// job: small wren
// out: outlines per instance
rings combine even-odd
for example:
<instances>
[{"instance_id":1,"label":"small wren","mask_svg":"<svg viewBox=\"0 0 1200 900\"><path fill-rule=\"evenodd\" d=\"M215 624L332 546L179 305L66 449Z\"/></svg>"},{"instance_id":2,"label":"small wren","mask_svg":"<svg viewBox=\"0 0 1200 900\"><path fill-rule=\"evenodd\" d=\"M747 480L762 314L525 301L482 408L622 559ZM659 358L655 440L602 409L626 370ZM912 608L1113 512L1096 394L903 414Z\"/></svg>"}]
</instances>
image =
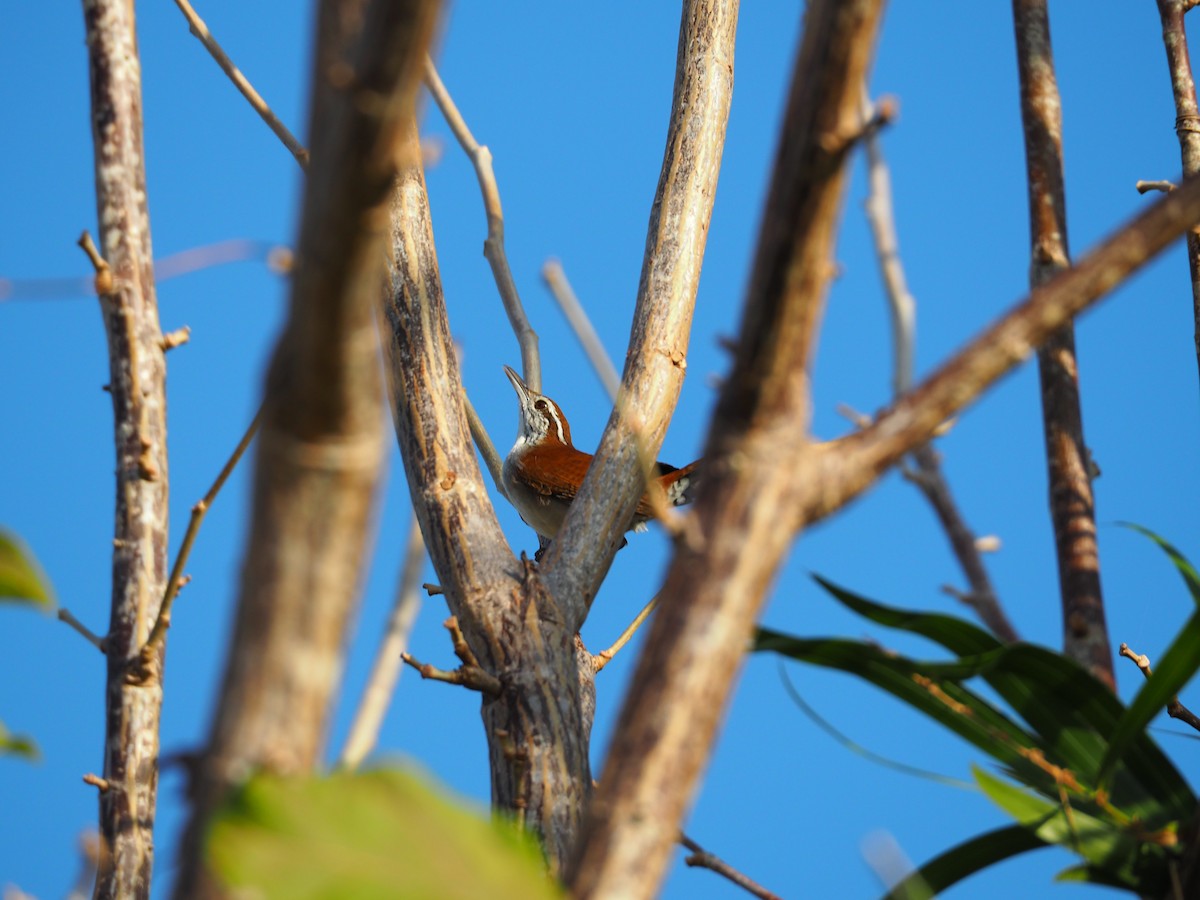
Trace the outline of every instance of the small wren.
<instances>
[{"instance_id":1,"label":"small wren","mask_svg":"<svg viewBox=\"0 0 1200 900\"><path fill-rule=\"evenodd\" d=\"M557 403L548 397L531 390L512 368L505 366L504 371L518 395L520 407L520 420L517 440L503 462L502 478L508 497L526 523L545 539L553 538L561 527L567 512L593 460L593 455L573 447L568 421ZM680 469L658 462L656 481L665 494L667 503L675 507L691 502L697 481L698 460ZM629 528L640 529L653 514L648 495L642 495Z\"/></svg>"}]
</instances>

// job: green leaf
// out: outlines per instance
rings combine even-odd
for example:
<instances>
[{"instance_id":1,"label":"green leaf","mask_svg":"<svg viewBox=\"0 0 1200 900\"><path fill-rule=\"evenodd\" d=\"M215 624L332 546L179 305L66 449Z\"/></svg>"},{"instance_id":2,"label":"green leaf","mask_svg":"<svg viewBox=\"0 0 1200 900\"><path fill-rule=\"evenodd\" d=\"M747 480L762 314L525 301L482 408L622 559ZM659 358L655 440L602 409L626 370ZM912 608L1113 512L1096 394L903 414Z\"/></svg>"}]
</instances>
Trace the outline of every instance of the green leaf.
<instances>
[{"instance_id":1,"label":"green leaf","mask_svg":"<svg viewBox=\"0 0 1200 900\"><path fill-rule=\"evenodd\" d=\"M953 680L946 680L930 672L938 669L938 664L916 662L864 642L832 639L801 639L760 627L755 637L754 650L775 652L807 663L848 672L876 685L947 727L1015 771L1028 783L1052 786L1049 776L1029 761L1029 751L1036 750L1045 755L1045 749L1036 738L978 695Z\"/></svg>"},{"instance_id":2,"label":"green leaf","mask_svg":"<svg viewBox=\"0 0 1200 900\"><path fill-rule=\"evenodd\" d=\"M23 758L31 762L36 762L40 760L40 752L35 742L31 738L10 733L1 721L0 723L0 756L14 756Z\"/></svg>"},{"instance_id":3,"label":"green leaf","mask_svg":"<svg viewBox=\"0 0 1200 900\"><path fill-rule=\"evenodd\" d=\"M813 575L814 580L833 597L850 609L868 619L884 626L913 633L930 639L959 656L973 655L997 649L1004 645L986 631L966 621L944 614L915 612L888 606L867 599L835 584L818 575Z\"/></svg>"},{"instance_id":4,"label":"green leaf","mask_svg":"<svg viewBox=\"0 0 1200 900\"><path fill-rule=\"evenodd\" d=\"M963 657L951 663L914 663L918 670L941 681L981 677L1029 725L1050 762L1070 769L1086 789L1098 788L1110 741L1126 711L1114 694L1074 661L1044 648L1024 644L1004 645L978 627L946 615L911 612L872 602L818 577L817 582L837 600L872 621L929 638ZM1190 787L1171 761L1146 734L1131 734L1123 752L1125 765L1119 768L1110 788L1113 801L1129 814L1142 818L1152 829L1189 816L1196 802Z\"/></svg>"},{"instance_id":5,"label":"green leaf","mask_svg":"<svg viewBox=\"0 0 1200 900\"><path fill-rule=\"evenodd\" d=\"M1143 535L1159 545L1175 565L1186 585L1196 605L1200 608L1200 575L1192 564L1176 547L1153 531L1137 524L1128 522L1118 522L1117 524L1135 531Z\"/></svg>"},{"instance_id":6,"label":"green leaf","mask_svg":"<svg viewBox=\"0 0 1200 900\"><path fill-rule=\"evenodd\" d=\"M0 601L22 602L53 609L55 605L51 588L34 556L16 535L0 527Z\"/></svg>"},{"instance_id":7,"label":"green leaf","mask_svg":"<svg viewBox=\"0 0 1200 900\"><path fill-rule=\"evenodd\" d=\"M1026 852L1048 846L1033 830L1018 825L1013 825L985 833L962 843L932 859L891 889L884 900L914 900L935 895L992 865Z\"/></svg>"},{"instance_id":8,"label":"green leaf","mask_svg":"<svg viewBox=\"0 0 1200 900\"><path fill-rule=\"evenodd\" d=\"M978 674L1021 716L1047 748L1049 762L1069 768L1084 788L1092 791L1101 785L1102 764L1109 750L1109 739L1127 711L1113 693L1072 660L1048 649L1019 643L988 654L950 664L929 666L929 674L952 677L955 665L961 667L963 676ZM1131 737L1127 753L1111 787L1112 801L1130 815L1139 816L1152 830L1191 815L1196 800L1185 779L1151 738L1142 732Z\"/></svg>"},{"instance_id":9,"label":"green leaf","mask_svg":"<svg viewBox=\"0 0 1200 900\"><path fill-rule=\"evenodd\" d=\"M509 823L492 821L469 812L411 772L379 770L359 774L341 773L325 778L285 778L263 775L254 777L219 811L208 837L209 861L228 886L248 889L255 897L297 900L334 897L367 900L390 898L550 898L563 896L545 872L541 853L533 839Z\"/></svg>"},{"instance_id":10,"label":"green leaf","mask_svg":"<svg viewBox=\"0 0 1200 900\"><path fill-rule=\"evenodd\" d=\"M1132 831L1102 815L1094 815L1074 804L1070 805L1051 801L990 775L977 767L972 767L976 780L986 795L1022 825L1033 830L1045 842L1059 845L1080 855L1110 884L1118 884L1143 893L1151 892L1150 887L1164 882L1166 873L1165 853L1161 847L1139 841Z\"/></svg>"}]
</instances>

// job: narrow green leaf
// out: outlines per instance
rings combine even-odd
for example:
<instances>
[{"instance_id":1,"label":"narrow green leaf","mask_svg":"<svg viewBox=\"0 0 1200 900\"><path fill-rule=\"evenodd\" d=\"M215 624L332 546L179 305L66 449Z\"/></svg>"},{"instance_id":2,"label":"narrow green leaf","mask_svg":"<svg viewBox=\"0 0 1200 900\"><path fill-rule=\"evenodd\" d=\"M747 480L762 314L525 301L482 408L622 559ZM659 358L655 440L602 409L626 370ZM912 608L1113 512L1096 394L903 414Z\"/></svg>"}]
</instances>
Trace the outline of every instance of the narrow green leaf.
<instances>
[{"instance_id":1,"label":"narrow green leaf","mask_svg":"<svg viewBox=\"0 0 1200 900\"><path fill-rule=\"evenodd\" d=\"M912 612L873 602L817 576L817 582L841 603L874 622L930 638L963 658L951 663L917 663L920 670L933 677L961 681L980 676L1015 710L1044 744L1050 762L1070 769L1087 789L1101 785L1099 777L1110 742L1126 710L1112 692L1078 664L1054 651L1026 644L1004 645L980 628L950 616ZM1167 757L1146 734L1132 735L1124 752L1124 765L1109 786L1114 803L1155 829L1190 815L1197 801L1185 779Z\"/></svg>"},{"instance_id":2,"label":"narrow green leaf","mask_svg":"<svg viewBox=\"0 0 1200 900\"><path fill-rule=\"evenodd\" d=\"M1046 843L1031 830L1019 825L1013 825L985 833L962 843L932 859L891 889L884 900L914 900L918 896L931 896L921 890L937 894L992 865L1026 852L1046 847Z\"/></svg>"},{"instance_id":3,"label":"narrow green leaf","mask_svg":"<svg viewBox=\"0 0 1200 900\"><path fill-rule=\"evenodd\" d=\"M920 635L937 643L959 656L973 655L997 649L1004 645L988 632L966 621L944 614L917 612L888 606L865 598L817 575L813 575L814 580L833 597L850 609L868 619L884 626Z\"/></svg>"},{"instance_id":4,"label":"narrow green leaf","mask_svg":"<svg viewBox=\"0 0 1200 900\"><path fill-rule=\"evenodd\" d=\"M767 629L759 628L753 650L775 652L800 661L853 674L887 691L914 708L944 725L1016 772L1028 783L1053 787L1049 776L1030 762L1028 750L1036 750L1044 755L1046 750L1036 738L993 706L954 680L945 680L928 672L938 669L938 664L916 662L863 642L831 639L801 639Z\"/></svg>"},{"instance_id":5,"label":"narrow green leaf","mask_svg":"<svg viewBox=\"0 0 1200 900\"><path fill-rule=\"evenodd\" d=\"M1050 762L1068 768L1086 789L1094 790L1101 785L1099 775L1112 736L1126 711L1114 694L1072 660L1048 649L1017 643L990 654L930 668L930 673L952 678L955 666L961 666L963 676L978 674L1017 712L1047 746ZM1112 801L1130 815L1137 815L1152 829L1189 816L1197 803L1187 781L1151 738L1143 732L1132 737L1123 761L1110 787Z\"/></svg>"},{"instance_id":6,"label":"narrow green leaf","mask_svg":"<svg viewBox=\"0 0 1200 900\"><path fill-rule=\"evenodd\" d=\"M389 898L495 898L499 900L540 900L562 895L546 874L537 843L508 823L491 821L469 812L411 772L379 770L359 774L341 773L325 778L254 777L218 814L208 836L208 858L226 884L267 900L300 900L341 897L369 900Z\"/></svg>"},{"instance_id":7,"label":"narrow green leaf","mask_svg":"<svg viewBox=\"0 0 1200 900\"><path fill-rule=\"evenodd\" d=\"M802 713L846 750L884 767L906 774L932 781L955 788L973 790L974 784L963 780L901 762L875 752L851 739L816 711L801 695L790 678L782 660L779 660L780 675L787 693Z\"/></svg>"},{"instance_id":8,"label":"narrow green leaf","mask_svg":"<svg viewBox=\"0 0 1200 900\"><path fill-rule=\"evenodd\" d=\"M0 723L0 756L14 756L23 758L31 762L40 761L40 752L35 742L27 736L17 735L10 733L1 721Z\"/></svg>"},{"instance_id":9,"label":"narrow green leaf","mask_svg":"<svg viewBox=\"0 0 1200 900\"><path fill-rule=\"evenodd\" d=\"M51 608L55 605L51 588L34 556L24 544L14 533L0 528L0 601L16 601Z\"/></svg>"},{"instance_id":10,"label":"narrow green leaf","mask_svg":"<svg viewBox=\"0 0 1200 900\"><path fill-rule=\"evenodd\" d=\"M1200 575L1187 558L1172 544L1151 530L1135 523L1125 522L1118 522L1117 524L1140 533L1154 542L1164 551L1174 564L1184 581L1196 605L1200 608Z\"/></svg>"}]
</instances>

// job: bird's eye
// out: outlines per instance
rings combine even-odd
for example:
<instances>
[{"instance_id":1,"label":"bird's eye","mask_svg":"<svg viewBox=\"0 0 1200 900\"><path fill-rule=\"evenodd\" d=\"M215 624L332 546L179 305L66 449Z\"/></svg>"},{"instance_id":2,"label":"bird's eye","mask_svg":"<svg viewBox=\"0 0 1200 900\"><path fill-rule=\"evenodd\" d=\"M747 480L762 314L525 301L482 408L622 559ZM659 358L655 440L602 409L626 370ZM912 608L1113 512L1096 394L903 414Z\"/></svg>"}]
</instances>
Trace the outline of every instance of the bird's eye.
<instances>
[{"instance_id":1,"label":"bird's eye","mask_svg":"<svg viewBox=\"0 0 1200 900\"><path fill-rule=\"evenodd\" d=\"M547 409L547 402L543 399L538 399L535 403L535 408L543 411Z\"/></svg>"}]
</instances>

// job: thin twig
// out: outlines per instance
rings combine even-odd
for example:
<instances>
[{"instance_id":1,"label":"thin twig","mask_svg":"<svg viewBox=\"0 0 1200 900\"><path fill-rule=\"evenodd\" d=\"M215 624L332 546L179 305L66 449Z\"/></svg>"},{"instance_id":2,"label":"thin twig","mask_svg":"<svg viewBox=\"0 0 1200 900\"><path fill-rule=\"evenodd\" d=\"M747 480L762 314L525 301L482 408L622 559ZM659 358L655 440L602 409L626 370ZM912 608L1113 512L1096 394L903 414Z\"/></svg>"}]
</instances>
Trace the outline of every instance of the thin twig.
<instances>
[{"instance_id":1,"label":"thin twig","mask_svg":"<svg viewBox=\"0 0 1200 900\"><path fill-rule=\"evenodd\" d=\"M1139 194L1145 194L1151 191L1157 191L1167 193L1176 188L1175 184L1168 180L1139 180L1135 183L1135 187Z\"/></svg>"},{"instance_id":2,"label":"thin twig","mask_svg":"<svg viewBox=\"0 0 1200 900\"><path fill-rule=\"evenodd\" d=\"M691 852L684 863L690 867L699 867L708 869L722 876L761 900L780 900L779 896L765 888L712 853L705 850L685 834L681 833L678 842Z\"/></svg>"},{"instance_id":3,"label":"thin twig","mask_svg":"<svg viewBox=\"0 0 1200 900\"><path fill-rule=\"evenodd\" d=\"M625 406L619 393L620 381L613 364L586 312L572 288L563 268L557 260L551 260L543 265L543 278L563 312L611 400L630 422L639 460L647 485L644 497L650 509L651 516L661 524L673 540L683 539L693 544L700 539L686 517L676 513L668 503L665 492L657 485L657 461L648 449L636 416Z\"/></svg>"},{"instance_id":4,"label":"thin twig","mask_svg":"<svg viewBox=\"0 0 1200 900\"><path fill-rule=\"evenodd\" d=\"M483 423L464 389L463 394L464 407L472 438L485 463L497 489L503 496L507 497L507 493L504 489L502 471L503 462Z\"/></svg>"},{"instance_id":5,"label":"thin twig","mask_svg":"<svg viewBox=\"0 0 1200 900\"><path fill-rule=\"evenodd\" d=\"M903 265L899 256L890 175L878 138L873 132L865 136L864 145L868 168L868 195L864 205L873 240L892 320L893 360L893 394L899 396L912 387L915 348L916 302L908 289ZM874 114L865 83L862 89L862 121L870 121Z\"/></svg>"},{"instance_id":6,"label":"thin twig","mask_svg":"<svg viewBox=\"0 0 1200 900\"><path fill-rule=\"evenodd\" d=\"M381 640L357 710L337 764L348 769L356 769L376 745L381 725L397 683L401 668L401 655L406 649L413 625L421 606L419 579L425 558L425 547L418 520L414 514L410 525L405 556L397 582L394 604Z\"/></svg>"},{"instance_id":7,"label":"thin twig","mask_svg":"<svg viewBox=\"0 0 1200 900\"><path fill-rule=\"evenodd\" d=\"M1177 696L1171 698L1166 707L1168 715L1183 722L1200 732L1200 718L1180 702ZM1151 678L1152 672L1149 657L1143 654L1138 654L1131 650L1127 644L1123 642L1119 646L1119 654L1135 663L1147 679Z\"/></svg>"},{"instance_id":8,"label":"thin twig","mask_svg":"<svg viewBox=\"0 0 1200 900\"><path fill-rule=\"evenodd\" d=\"M451 616L443 622L443 626L448 630L451 638L454 653L466 667L481 668L478 659L469 646L455 616Z\"/></svg>"},{"instance_id":9,"label":"thin twig","mask_svg":"<svg viewBox=\"0 0 1200 900\"><path fill-rule=\"evenodd\" d=\"M550 259L543 265L542 274L543 280L565 316L610 398L615 401L620 387L620 378L595 329L567 278L561 263L556 259Z\"/></svg>"},{"instance_id":10,"label":"thin twig","mask_svg":"<svg viewBox=\"0 0 1200 900\"><path fill-rule=\"evenodd\" d=\"M537 334L528 321L509 267L504 244L504 220L498 185L495 178L490 150L477 142L448 92L431 60L426 57L424 75L429 91L455 137L475 168L487 217L487 236L484 243L484 254L490 264L501 299L520 347L524 380L533 391L541 392L540 359Z\"/></svg>"},{"instance_id":11,"label":"thin twig","mask_svg":"<svg viewBox=\"0 0 1200 900\"><path fill-rule=\"evenodd\" d=\"M94 270L93 289L97 295L102 296L109 294L113 291L114 285L113 275L108 263L97 248L89 231L84 230L77 242L91 263Z\"/></svg>"},{"instance_id":12,"label":"thin twig","mask_svg":"<svg viewBox=\"0 0 1200 900\"><path fill-rule=\"evenodd\" d=\"M914 374L916 303L907 286L904 269L899 253L889 171L876 133L868 133L864 140L868 169L869 192L865 206L891 316L894 354L893 363L893 390L897 398L912 388ZM942 471L939 454L928 443L914 451L911 458L916 468L902 467L903 473L925 496L938 518L970 587L970 592L957 594L1002 641L1015 642L1018 636L999 603L979 551L975 536L963 517ZM869 121L875 116L864 85L861 105L863 121Z\"/></svg>"},{"instance_id":13,"label":"thin twig","mask_svg":"<svg viewBox=\"0 0 1200 900\"><path fill-rule=\"evenodd\" d=\"M192 508L189 523L173 566L155 623L139 655L138 664L143 666L149 660L157 643L162 641L169 626L172 608L184 578L183 570L187 563L201 525L208 511L252 441L257 432L262 419L263 411L261 405L257 413L206 493Z\"/></svg>"},{"instance_id":14,"label":"thin twig","mask_svg":"<svg viewBox=\"0 0 1200 900\"><path fill-rule=\"evenodd\" d=\"M97 635L80 622L67 608L59 607L56 613L58 620L69 626L82 636L102 653L106 653L106 643L105 639Z\"/></svg>"},{"instance_id":15,"label":"thin twig","mask_svg":"<svg viewBox=\"0 0 1200 900\"><path fill-rule=\"evenodd\" d=\"M107 780L93 773L87 773L82 776L82 781L87 784L97 788L101 793L105 793L110 790L111 786Z\"/></svg>"},{"instance_id":16,"label":"thin twig","mask_svg":"<svg viewBox=\"0 0 1200 900\"><path fill-rule=\"evenodd\" d=\"M213 36L206 25L187 0L174 0L177 6L188 21L191 33L196 36L239 91L295 158L302 168L307 168L310 154L273 112L265 101L227 55Z\"/></svg>"},{"instance_id":17,"label":"thin twig","mask_svg":"<svg viewBox=\"0 0 1200 900\"><path fill-rule=\"evenodd\" d=\"M596 673L602 670L612 659L631 639L636 632L657 606L658 597L654 596L643 608L612 645L594 656L594 664Z\"/></svg>"},{"instance_id":18,"label":"thin twig","mask_svg":"<svg viewBox=\"0 0 1200 900\"><path fill-rule=\"evenodd\" d=\"M410 654L405 652L401 654L401 659L420 673L422 678L462 686L493 696L498 696L502 691L502 684L496 677L477 667L464 665L454 670L442 670L431 665L420 663Z\"/></svg>"},{"instance_id":19,"label":"thin twig","mask_svg":"<svg viewBox=\"0 0 1200 900\"><path fill-rule=\"evenodd\" d=\"M244 239L230 239L192 248L157 258L153 264L157 283L204 269L241 261L261 260L273 273L280 274L290 270L291 252L288 248L267 242ZM0 302L13 301L32 301L91 296L98 293L97 271L90 277L60 277L17 279L0 278ZM81 238L81 243L93 265L106 269L107 265L100 257L93 243L88 250L87 244L91 241L90 236L86 239ZM105 293L112 290L111 273L107 273L103 289Z\"/></svg>"}]
</instances>

